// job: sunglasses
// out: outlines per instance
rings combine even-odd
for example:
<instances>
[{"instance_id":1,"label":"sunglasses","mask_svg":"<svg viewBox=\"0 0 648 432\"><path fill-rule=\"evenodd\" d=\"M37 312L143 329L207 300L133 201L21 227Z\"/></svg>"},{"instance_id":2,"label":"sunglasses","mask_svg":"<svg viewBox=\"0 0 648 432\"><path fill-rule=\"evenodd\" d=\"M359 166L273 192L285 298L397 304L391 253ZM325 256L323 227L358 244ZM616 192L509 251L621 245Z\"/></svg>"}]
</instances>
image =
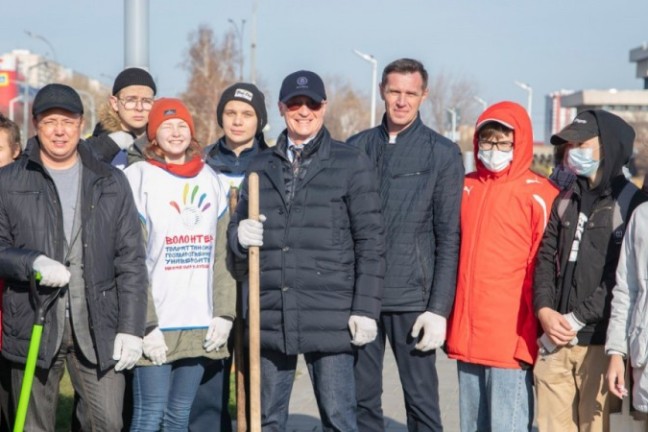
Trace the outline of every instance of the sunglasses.
<instances>
[{"instance_id":1,"label":"sunglasses","mask_svg":"<svg viewBox=\"0 0 648 432\"><path fill-rule=\"evenodd\" d=\"M296 111L300 109L305 104L310 110L315 111L320 110L323 104L320 102L316 102L311 99L305 99L307 100L299 99L293 99L295 100L290 100L285 103L286 106L289 111Z\"/></svg>"}]
</instances>

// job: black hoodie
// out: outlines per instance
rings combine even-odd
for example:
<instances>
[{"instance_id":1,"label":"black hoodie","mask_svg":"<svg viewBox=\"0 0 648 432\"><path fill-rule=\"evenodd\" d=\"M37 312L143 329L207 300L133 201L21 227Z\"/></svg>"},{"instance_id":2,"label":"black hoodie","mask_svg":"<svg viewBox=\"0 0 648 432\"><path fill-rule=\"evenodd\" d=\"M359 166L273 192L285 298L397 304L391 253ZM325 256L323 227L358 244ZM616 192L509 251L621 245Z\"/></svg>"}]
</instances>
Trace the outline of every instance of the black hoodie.
<instances>
[{"instance_id":1,"label":"black hoodie","mask_svg":"<svg viewBox=\"0 0 648 432\"><path fill-rule=\"evenodd\" d=\"M605 335L610 309L611 292L615 282L615 275L625 224L620 227L612 227L613 215L616 200L628 181L621 170L629 161L632 154L635 134L633 128L616 115L602 110L591 110L598 123L602 154L597 183L590 189L586 181L576 181L569 190L563 191L555 201L538 255L534 285L534 306L536 313L543 307L549 307L562 313L573 312L577 319L587 325L578 333L579 345L601 345L605 343ZM584 195L588 195L592 206L586 213L587 219L583 231L575 265L567 272L568 260L577 226ZM646 199L637 189L626 214L622 216L624 222L628 220L633 209ZM558 204L566 197L570 201L561 217L557 210ZM565 279L566 273L572 276Z\"/></svg>"}]
</instances>

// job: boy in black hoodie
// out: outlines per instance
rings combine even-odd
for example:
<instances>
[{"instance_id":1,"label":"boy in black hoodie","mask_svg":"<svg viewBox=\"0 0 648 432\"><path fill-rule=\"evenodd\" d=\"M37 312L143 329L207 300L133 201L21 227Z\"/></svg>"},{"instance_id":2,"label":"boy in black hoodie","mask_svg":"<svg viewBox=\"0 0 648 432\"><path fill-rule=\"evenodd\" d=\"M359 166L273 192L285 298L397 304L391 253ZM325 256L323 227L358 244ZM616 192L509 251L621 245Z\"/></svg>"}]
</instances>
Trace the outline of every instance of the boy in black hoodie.
<instances>
[{"instance_id":1,"label":"boy in black hoodie","mask_svg":"<svg viewBox=\"0 0 648 432\"><path fill-rule=\"evenodd\" d=\"M622 174L622 167L628 163L632 153L635 134L632 128L618 116L602 110L588 110L578 114L572 123L550 139L553 145L567 144L566 164L578 177L571 187L563 191L555 201L538 255L534 287L534 307L544 333L539 340L540 352L534 371L537 396L537 423L539 431L550 430L571 431L586 430L609 431L610 400L605 377L607 360L604 350L606 330L610 312L611 293L615 283L615 273L626 223L635 207L646 199Z\"/></svg>"}]
</instances>

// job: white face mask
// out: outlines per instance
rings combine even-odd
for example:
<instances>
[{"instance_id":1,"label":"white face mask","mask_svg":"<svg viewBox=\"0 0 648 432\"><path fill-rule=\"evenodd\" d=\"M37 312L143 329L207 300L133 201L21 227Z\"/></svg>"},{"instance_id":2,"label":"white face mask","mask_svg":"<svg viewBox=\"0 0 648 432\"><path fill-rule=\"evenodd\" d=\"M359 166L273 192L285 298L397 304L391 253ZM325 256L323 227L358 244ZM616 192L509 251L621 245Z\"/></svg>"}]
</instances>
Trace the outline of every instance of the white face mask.
<instances>
[{"instance_id":1,"label":"white face mask","mask_svg":"<svg viewBox=\"0 0 648 432\"><path fill-rule=\"evenodd\" d=\"M513 158L513 150L507 152L503 152L499 150L494 149L488 150L483 150L479 149L478 152L478 158L485 166L489 171L494 172L499 172L505 169L511 162Z\"/></svg>"},{"instance_id":2,"label":"white face mask","mask_svg":"<svg viewBox=\"0 0 648 432\"><path fill-rule=\"evenodd\" d=\"M600 161L593 159L593 155L594 149L590 148L573 148L568 150L567 159L567 165L575 174L580 176L589 177L597 171L600 163Z\"/></svg>"}]
</instances>

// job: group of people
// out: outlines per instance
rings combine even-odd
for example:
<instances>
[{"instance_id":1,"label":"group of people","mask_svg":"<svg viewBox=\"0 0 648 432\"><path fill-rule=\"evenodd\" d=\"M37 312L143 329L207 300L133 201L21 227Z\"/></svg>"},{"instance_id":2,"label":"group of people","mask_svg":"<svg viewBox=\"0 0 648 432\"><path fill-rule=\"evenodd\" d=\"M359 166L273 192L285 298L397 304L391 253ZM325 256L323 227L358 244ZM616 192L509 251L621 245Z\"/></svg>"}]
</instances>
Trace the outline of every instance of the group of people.
<instances>
[{"instance_id":1,"label":"group of people","mask_svg":"<svg viewBox=\"0 0 648 432\"><path fill-rule=\"evenodd\" d=\"M647 265L642 226L648 216L647 196L626 179L622 170L632 155L634 131L623 119L603 110L585 110L550 140L564 151L564 188L531 171L534 137L528 113L515 102L500 102L489 107L478 117L473 141L476 171L465 176L459 147L424 124L418 111L428 95L428 73L419 61L403 58L386 65L379 87L386 111L381 124L340 143L324 127L328 96L321 77L304 69L285 76L279 92L278 109L287 126L270 149L262 133L268 119L264 95L255 85L239 82L224 90L215 111L224 136L206 148L197 142L192 114L178 98L160 98L150 73L134 67L120 72L92 137L82 140L83 106L75 90L63 84L47 84L35 97L32 112L36 132L21 155L17 127L0 117L0 186L0 277L2 281L2 363L0 397L5 427L11 423L20 392L35 311L28 284L38 273L39 297L57 297L46 316L25 430L54 431L59 381L66 365L75 391L73 430L122 431L232 431L228 412L230 356L237 299L245 302L247 249L260 247L261 420L264 431L285 431L298 354L305 357L324 431L384 431L382 369L387 340L394 354L404 394L408 431L442 431L435 350L443 347L458 365L461 431L522 431L536 423L540 431L608 431L610 413L627 393L626 366L632 365L634 407L648 412L648 337L644 333L648 300ZM259 218L248 216L248 171L259 174ZM241 188L237 207L229 209L230 187Z\"/></svg>"}]
</instances>

